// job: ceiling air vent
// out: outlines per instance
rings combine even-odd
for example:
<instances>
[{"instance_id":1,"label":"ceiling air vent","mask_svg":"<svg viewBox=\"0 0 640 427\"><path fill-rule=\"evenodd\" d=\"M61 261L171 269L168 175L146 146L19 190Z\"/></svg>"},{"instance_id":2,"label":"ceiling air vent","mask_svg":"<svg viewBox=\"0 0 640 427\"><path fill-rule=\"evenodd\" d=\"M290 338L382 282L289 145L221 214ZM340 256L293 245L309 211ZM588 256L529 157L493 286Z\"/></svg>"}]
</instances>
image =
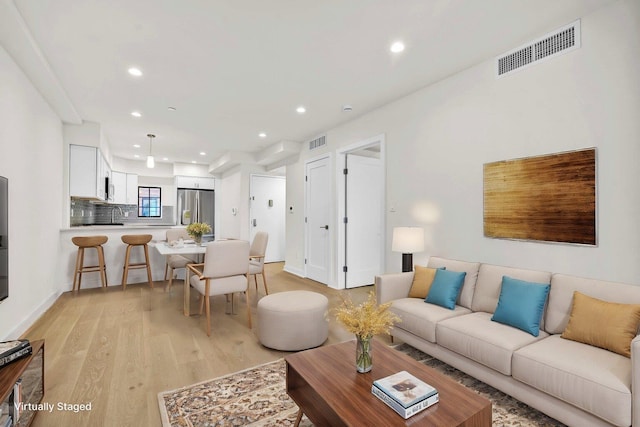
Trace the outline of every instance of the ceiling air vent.
<instances>
[{"instance_id":1,"label":"ceiling air vent","mask_svg":"<svg viewBox=\"0 0 640 427\"><path fill-rule=\"evenodd\" d=\"M323 146L326 145L326 135L325 137L324 135L310 141L309 144L309 150L313 150Z\"/></svg>"},{"instance_id":2,"label":"ceiling air vent","mask_svg":"<svg viewBox=\"0 0 640 427\"><path fill-rule=\"evenodd\" d=\"M545 59L569 52L580 47L580 19L570 24L542 37L499 56L496 60L496 69L497 77L501 77L514 71L521 69Z\"/></svg>"}]
</instances>

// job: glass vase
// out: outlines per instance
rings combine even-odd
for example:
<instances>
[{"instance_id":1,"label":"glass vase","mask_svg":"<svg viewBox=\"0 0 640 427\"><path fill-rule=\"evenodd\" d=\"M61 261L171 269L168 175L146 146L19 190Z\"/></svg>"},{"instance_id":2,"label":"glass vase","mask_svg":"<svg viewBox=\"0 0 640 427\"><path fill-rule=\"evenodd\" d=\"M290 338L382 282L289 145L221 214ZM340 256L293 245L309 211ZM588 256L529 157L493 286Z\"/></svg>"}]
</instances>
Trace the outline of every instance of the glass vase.
<instances>
[{"instance_id":1,"label":"glass vase","mask_svg":"<svg viewBox=\"0 0 640 427\"><path fill-rule=\"evenodd\" d=\"M365 373L371 371L372 367L372 350L371 346L372 342L372 336L364 336L356 335L356 368L359 373Z\"/></svg>"},{"instance_id":2,"label":"glass vase","mask_svg":"<svg viewBox=\"0 0 640 427\"><path fill-rule=\"evenodd\" d=\"M193 235L195 243L200 246L202 242L202 234L195 234Z\"/></svg>"}]
</instances>

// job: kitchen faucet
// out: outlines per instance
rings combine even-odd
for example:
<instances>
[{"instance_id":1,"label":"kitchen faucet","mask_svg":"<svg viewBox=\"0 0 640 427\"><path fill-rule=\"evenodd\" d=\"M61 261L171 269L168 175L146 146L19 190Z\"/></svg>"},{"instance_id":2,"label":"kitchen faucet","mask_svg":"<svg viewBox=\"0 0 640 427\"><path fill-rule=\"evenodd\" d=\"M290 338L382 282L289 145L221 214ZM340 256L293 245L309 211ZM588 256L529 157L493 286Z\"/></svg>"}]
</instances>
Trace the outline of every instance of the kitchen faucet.
<instances>
[{"instance_id":1,"label":"kitchen faucet","mask_svg":"<svg viewBox=\"0 0 640 427\"><path fill-rule=\"evenodd\" d=\"M115 211L117 208L120 212L120 216L124 216L124 213L122 209L119 205L115 205L112 209L111 214L111 222L112 224L115 223Z\"/></svg>"}]
</instances>

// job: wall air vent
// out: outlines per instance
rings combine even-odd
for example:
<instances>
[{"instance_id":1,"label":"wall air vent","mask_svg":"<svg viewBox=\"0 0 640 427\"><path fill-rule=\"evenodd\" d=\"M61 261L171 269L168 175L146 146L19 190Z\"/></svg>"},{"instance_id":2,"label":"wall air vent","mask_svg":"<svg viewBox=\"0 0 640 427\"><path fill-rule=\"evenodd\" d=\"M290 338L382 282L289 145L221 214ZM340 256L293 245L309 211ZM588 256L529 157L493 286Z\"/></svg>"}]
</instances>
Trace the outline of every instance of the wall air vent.
<instances>
[{"instance_id":1,"label":"wall air vent","mask_svg":"<svg viewBox=\"0 0 640 427\"><path fill-rule=\"evenodd\" d=\"M323 146L326 145L326 136L324 135L319 137L318 137L310 141L309 142L309 150L313 150Z\"/></svg>"},{"instance_id":2,"label":"wall air vent","mask_svg":"<svg viewBox=\"0 0 640 427\"><path fill-rule=\"evenodd\" d=\"M521 69L549 58L569 52L580 47L580 19L570 24L533 41L508 52L496 58L496 77L501 77L514 71Z\"/></svg>"}]
</instances>

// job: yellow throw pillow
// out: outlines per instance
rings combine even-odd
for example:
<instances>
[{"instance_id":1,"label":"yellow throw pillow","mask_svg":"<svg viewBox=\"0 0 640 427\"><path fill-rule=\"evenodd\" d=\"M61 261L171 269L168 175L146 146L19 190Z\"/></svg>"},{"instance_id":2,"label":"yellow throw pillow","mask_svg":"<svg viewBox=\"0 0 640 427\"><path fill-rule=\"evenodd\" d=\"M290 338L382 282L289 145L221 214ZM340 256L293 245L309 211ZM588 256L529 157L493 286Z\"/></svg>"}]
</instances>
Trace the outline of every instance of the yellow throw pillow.
<instances>
[{"instance_id":1,"label":"yellow throw pillow","mask_svg":"<svg viewBox=\"0 0 640 427\"><path fill-rule=\"evenodd\" d=\"M591 297L576 291L573 296L573 304L568 324L561 336L568 339L599 347L625 356L630 358L630 351L631 341L635 338L640 320L640 304L627 304L608 302Z\"/></svg>"},{"instance_id":2,"label":"yellow throw pillow","mask_svg":"<svg viewBox=\"0 0 640 427\"><path fill-rule=\"evenodd\" d=\"M415 265L414 268L414 276L411 288L409 292L409 297L416 298L420 298L425 299L429 292L432 283L434 279L436 270L435 268L422 267Z\"/></svg>"}]
</instances>

